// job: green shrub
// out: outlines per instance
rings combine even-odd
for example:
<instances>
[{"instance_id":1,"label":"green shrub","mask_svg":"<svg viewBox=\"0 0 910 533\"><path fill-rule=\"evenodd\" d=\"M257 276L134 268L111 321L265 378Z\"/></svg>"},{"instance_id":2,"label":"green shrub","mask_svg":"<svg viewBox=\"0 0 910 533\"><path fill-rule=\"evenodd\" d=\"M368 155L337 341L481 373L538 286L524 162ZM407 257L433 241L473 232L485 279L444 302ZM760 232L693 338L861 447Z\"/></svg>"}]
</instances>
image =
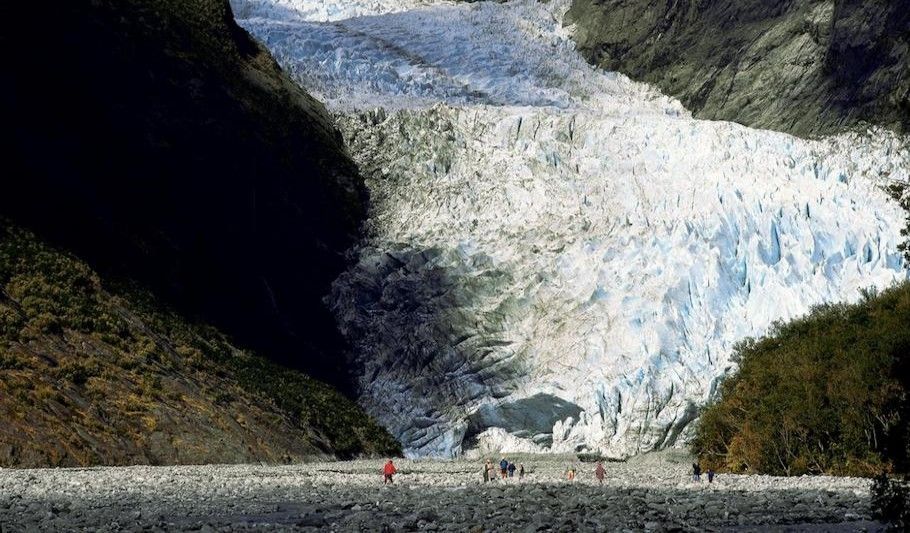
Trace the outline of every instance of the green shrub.
<instances>
[{"instance_id":1,"label":"green shrub","mask_svg":"<svg viewBox=\"0 0 910 533\"><path fill-rule=\"evenodd\" d=\"M0 301L0 339L11 340L17 338L20 331L24 325L24 321L20 312L12 307Z\"/></svg>"},{"instance_id":2,"label":"green shrub","mask_svg":"<svg viewBox=\"0 0 910 533\"><path fill-rule=\"evenodd\" d=\"M44 335L60 335L63 331L63 325L59 317L49 312L39 312L29 318L21 333L26 339L34 339L39 338Z\"/></svg>"},{"instance_id":3,"label":"green shrub","mask_svg":"<svg viewBox=\"0 0 910 533\"><path fill-rule=\"evenodd\" d=\"M21 356L0 350L0 370L19 370L27 368L29 365L27 360Z\"/></svg>"},{"instance_id":4,"label":"green shrub","mask_svg":"<svg viewBox=\"0 0 910 533\"><path fill-rule=\"evenodd\" d=\"M882 473L875 477L871 489L871 506L874 518L885 521L899 531L907 531L910 527L910 484L905 480L894 479Z\"/></svg>"},{"instance_id":5,"label":"green shrub","mask_svg":"<svg viewBox=\"0 0 910 533\"><path fill-rule=\"evenodd\" d=\"M163 392L162 380L160 375L146 374L142 376L142 395L149 398L158 398Z\"/></svg>"},{"instance_id":6,"label":"green shrub","mask_svg":"<svg viewBox=\"0 0 910 533\"><path fill-rule=\"evenodd\" d=\"M93 358L86 359L68 359L64 361L55 369L55 373L58 378L68 380L77 385L84 385L89 378L102 375L103 366L99 361Z\"/></svg>"},{"instance_id":7,"label":"green shrub","mask_svg":"<svg viewBox=\"0 0 910 533\"><path fill-rule=\"evenodd\" d=\"M910 396L910 284L904 284L878 295L869 292L857 305L829 305L816 308L807 316L785 324L776 324L764 339L744 341L735 348L734 359L739 360L739 370L720 384L718 399L703 410L693 443L693 450L705 464L719 470L790 475L826 473L870 476L884 469L908 470Z\"/></svg>"}]
</instances>

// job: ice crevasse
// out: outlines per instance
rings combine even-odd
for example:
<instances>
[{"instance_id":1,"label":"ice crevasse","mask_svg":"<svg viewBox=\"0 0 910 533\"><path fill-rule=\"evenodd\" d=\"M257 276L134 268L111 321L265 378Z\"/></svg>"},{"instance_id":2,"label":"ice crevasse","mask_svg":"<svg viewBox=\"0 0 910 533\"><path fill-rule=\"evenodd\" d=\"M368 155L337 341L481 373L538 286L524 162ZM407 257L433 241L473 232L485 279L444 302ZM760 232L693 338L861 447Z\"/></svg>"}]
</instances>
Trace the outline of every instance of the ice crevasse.
<instances>
[{"instance_id":1,"label":"ice crevasse","mask_svg":"<svg viewBox=\"0 0 910 533\"><path fill-rule=\"evenodd\" d=\"M232 0L236 16L307 90L326 102L364 174L371 195L371 214L353 266L337 280L327 300L350 344L360 403L402 441L409 456L448 456L474 449L513 451L596 451L616 458L686 442L699 409L732 367L731 350L740 339L765 333L773 322L801 315L818 303L855 300L864 288L884 288L908 277L898 249L906 214L882 189L883 181L908 181L910 153L903 138L885 131L870 131L811 141L729 123L695 120L678 102L620 74L595 70L577 53L562 19L565 1L461 4L407 1Z\"/></svg>"}]
</instances>

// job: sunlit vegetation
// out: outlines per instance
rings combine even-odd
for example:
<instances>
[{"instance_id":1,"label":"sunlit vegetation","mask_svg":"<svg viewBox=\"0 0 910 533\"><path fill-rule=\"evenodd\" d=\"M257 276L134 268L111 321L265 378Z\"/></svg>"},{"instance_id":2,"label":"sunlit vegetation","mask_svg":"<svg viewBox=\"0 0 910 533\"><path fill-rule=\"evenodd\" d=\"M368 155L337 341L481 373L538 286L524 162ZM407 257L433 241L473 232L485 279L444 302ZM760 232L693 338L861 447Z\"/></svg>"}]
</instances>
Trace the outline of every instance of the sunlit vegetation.
<instances>
[{"instance_id":1,"label":"sunlit vegetation","mask_svg":"<svg viewBox=\"0 0 910 533\"><path fill-rule=\"evenodd\" d=\"M910 395L910 284L906 283L879 294L867 293L859 303L820 306L803 318L774 326L764 339L743 341L735 350L740 369L721 384L718 399L704 410L692 448L706 465L723 471L788 475L827 474L871 476L883 471L900 472L910 471Z\"/></svg>"}]
</instances>

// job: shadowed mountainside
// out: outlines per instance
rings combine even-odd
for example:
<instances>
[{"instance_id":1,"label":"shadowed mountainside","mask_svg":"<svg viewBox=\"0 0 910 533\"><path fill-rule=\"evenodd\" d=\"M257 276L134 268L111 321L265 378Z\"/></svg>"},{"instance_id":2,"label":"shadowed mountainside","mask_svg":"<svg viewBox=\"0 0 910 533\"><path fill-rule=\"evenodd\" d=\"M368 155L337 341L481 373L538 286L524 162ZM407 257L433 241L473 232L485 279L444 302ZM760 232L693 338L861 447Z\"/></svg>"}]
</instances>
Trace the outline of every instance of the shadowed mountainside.
<instances>
[{"instance_id":1,"label":"shadowed mountainside","mask_svg":"<svg viewBox=\"0 0 910 533\"><path fill-rule=\"evenodd\" d=\"M727 0L687 2L664 0L574 0L565 22L577 25L575 36L581 51L591 62L606 69L619 71L637 80L649 82L679 99L699 118L724 120L806 136L835 133L869 123L905 132L910 126L910 1L796 0Z\"/></svg>"},{"instance_id":2,"label":"shadowed mountainside","mask_svg":"<svg viewBox=\"0 0 910 533\"><path fill-rule=\"evenodd\" d=\"M33 467L138 464L166 464L298 461L313 456L349 457L364 454L400 454L400 445L353 403L332 388L295 371L283 368L236 346L213 327L191 323L164 308L148 293L130 284L109 285L80 260L40 243L33 235L0 220L0 420L0 466Z\"/></svg>"},{"instance_id":3,"label":"shadowed mountainside","mask_svg":"<svg viewBox=\"0 0 910 533\"><path fill-rule=\"evenodd\" d=\"M362 182L324 108L289 79L264 49L235 23L227 0L77 0L40 5L28 2L4 3L0 11L6 23L0 41L11 54L0 75L0 98L5 126L13 139L2 148L8 171L0 201L0 213L81 257L106 276L136 279L183 313L200 316L271 359L303 370L343 388L347 385L342 340L321 299L345 264L344 254L358 234L367 201ZM38 34L24 21L41 21Z\"/></svg>"}]
</instances>

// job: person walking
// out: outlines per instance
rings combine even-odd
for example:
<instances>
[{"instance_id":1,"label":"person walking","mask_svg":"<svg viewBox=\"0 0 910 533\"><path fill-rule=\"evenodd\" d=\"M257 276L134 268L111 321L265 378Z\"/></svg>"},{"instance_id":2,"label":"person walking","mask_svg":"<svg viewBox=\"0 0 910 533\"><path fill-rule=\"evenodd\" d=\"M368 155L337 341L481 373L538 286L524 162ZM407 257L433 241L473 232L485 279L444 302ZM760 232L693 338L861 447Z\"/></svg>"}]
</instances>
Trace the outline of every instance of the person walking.
<instances>
[{"instance_id":1,"label":"person walking","mask_svg":"<svg viewBox=\"0 0 910 533\"><path fill-rule=\"evenodd\" d=\"M518 468L518 479L521 480L523 479L525 472L525 471L524 467L522 463L519 463Z\"/></svg>"},{"instance_id":2,"label":"person walking","mask_svg":"<svg viewBox=\"0 0 910 533\"><path fill-rule=\"evenodd\" d=\"M500 474L502 479L506 479L508 473L507 471L509 462L504 458L502 458L499 464L500 468Z\"/></svg>"},{"instance_id":3,"label":"person walking","mask_svg":"<svg viewBox=\"0 0 910 533\"><path fill-rule=\"evenodd\" d=\"M693 480L697 482L700 481L701 469L700 465L696 462L692 464L693 470Z\"/></svg>"},{"instance_id":4,"label":"person walking","mask_svg":"<svg viewBox=\"0 0 910 533\"><path fill-rule=\"evenodd\" d=\"M482 474L484 483L488 483L490 481L489 476L489 465L486 463L483 464L483 469Z\"/></svg>"},{"instance_id":5,"label":"person walking","mask_svg":"<svg viewBox=\"0 0 910 533\"><path fill-rule=\"evenodd\" d=\"M605 469L601 461L598 461L595 471L595 476L598 481L601 486L604 480L605 474Z\"/></svg>"},{"instance_id":6,"label":"person walking","mask_svg":"<svg viewBox=\"0 0 910 533\"><path fill-rule=\"evenodd\" d=\"M389 484L393 483L393 476L398 472L392 460L390 458L383 468L384 484Z\"/></svg>"},{"instance_id":7,"label":"person walking","mask_svg":"<svg viewBox=\"0 0 910 533\"><path fill-rule=\"evenodd\" d=\"M574 481L576 474L576 469L574 465L571 465L566 471L566 476L567 480L572 481Z\"/></svg>"},{"instance_id":8,"label":"person walking","mask_svg":"<svg viewBox=\"0 0 910 533\"><path fill-rule=\"evenodd\" d=\"M713 484L713 480L715 476L715 473L711 467L707 470L707 474L708 482Z\"/></svg>"},{"instance_id":9,"label":"person walking","mask_svg":"<svg viewBox=\"0 0 910 533\"><path fill-rule=\"evenodd\" d=\"M508 477L510 478L514 477L514 473L516 469L516 465L512 462L509 462L507 469L508 471Z\"/></svg>"},{"instance_id":10,"label":"person walking","mask_svg":"<svg viewBox=\"0 0 910 533\"><path fill-rule=\"evenodd\" d=\"M486 459L486 473L487 479L491 482L495 480L494 466L491 459Z\"/></svg>"}]
</instances>

